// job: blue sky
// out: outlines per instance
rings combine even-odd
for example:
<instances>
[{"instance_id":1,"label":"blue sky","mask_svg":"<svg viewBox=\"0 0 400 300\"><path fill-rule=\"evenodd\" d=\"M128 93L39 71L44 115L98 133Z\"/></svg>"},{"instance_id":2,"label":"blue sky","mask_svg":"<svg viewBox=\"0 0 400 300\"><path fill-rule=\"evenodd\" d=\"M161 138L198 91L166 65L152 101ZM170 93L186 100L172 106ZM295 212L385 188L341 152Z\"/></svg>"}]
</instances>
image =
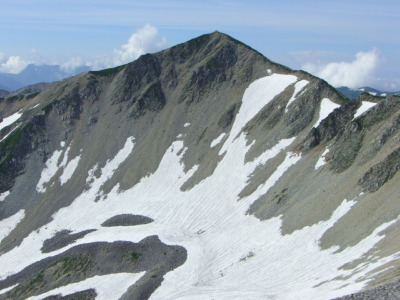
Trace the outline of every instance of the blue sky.
<instances>
[{"instance_id":1,"label":"blue sky","mask_svg":"<svg viewBox=\"0 0 400 300\"><path fill-rule=\"evenodd\" d=\"M335 86L343 84L354 86L369 85L387 90L400 90L400 1L396 0L334 0L242 1L238 0L190 1L166 0L162 1L74 0L0 0L0 72L11 71L17 73L26 63L45 64L62 64L66 69L81 64L90 65L95 68L107 67L134 59L143 52L153 52L183 42L199 35L217 30L226 33L256 49L270 59L295 69L305 69L326 79Z\"/></svg>"}]
</instances>

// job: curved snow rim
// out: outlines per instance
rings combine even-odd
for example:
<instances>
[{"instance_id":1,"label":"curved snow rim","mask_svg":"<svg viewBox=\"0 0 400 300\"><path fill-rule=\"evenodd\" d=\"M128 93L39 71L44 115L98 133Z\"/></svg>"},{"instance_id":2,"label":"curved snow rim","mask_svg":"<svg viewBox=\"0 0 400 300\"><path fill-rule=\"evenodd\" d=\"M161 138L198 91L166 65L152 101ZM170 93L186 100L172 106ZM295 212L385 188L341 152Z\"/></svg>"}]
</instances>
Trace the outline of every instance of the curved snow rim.
<instances>
[{"instance_id":1,"label":"curved snow rim","mask_svg":"<svg viewBox=\"0 0 400 300\"><path fill-rule=\"evenodd\" d=\"M32 233L16 248L0 257L1 277L16 273L34 262L63 252L76 245L94 242L111 242L120 240L137 242L151 235L157 235L166 244L183 246L187 251L187 261L181 266L166 274L161 286L151 296L155 299L200 299L211 297L218 299L275 297L291 299L306 298L320 299L331 298L359 291L366 283L361 281L370 278L368 273L394 259L396 255L385 257L371 257L370 263L357 266L357 270L340 268L362 257L385 237L380 233L397 220L380 225L372 234L353 246L336 253L337 247L321 250L319 246L319 238L355 205L356 199L350 201L344 200L332 214L330 219L296 231L287 235L282 235L280 229L282 221L280 217L262 221L246 213L249 206L268 190L301 159L300 155L287 151L294 138L281 141L252 161L245 163L245 156L251 146L247 144L245 135L235 123L228 139L224 142L225 153L212 175L187 191L182 191L181 187L196 171L197 165L185 173L182 161L185 150L182 140L174 142L165 153L156 171L145 178L129 190L121 191L118 184L106 196L101 189L102 185L113 176L119 165L125 161L134 149L134 138L128 138L123 148L102 168L99 179L93 175L97 164L88 173L89 189L82 193L73 203L54 214L52 222ZM41 253L42 242L64 228L76 232L91 229L98 229L74 243L49 254ZM249 196L239 199L239 194L247 184L256 167L273 159L278 159L281 163L272 175ZM103 222L113 216L122 213L130 213L151 217L155 222L130 228L100 227ZM252 114L239 112L234 122L245 126ZM291 75L279 75L288 85L294 80ZM257 97L261 94L254 90L253 96ZM276 94L285 89L283 84ZM259 81L270 84L275 81ZM273 99L274 95L270 93L268 99ZM96 197L100 197L99 201L95 202Z\"/></svg>"}]
</instances>

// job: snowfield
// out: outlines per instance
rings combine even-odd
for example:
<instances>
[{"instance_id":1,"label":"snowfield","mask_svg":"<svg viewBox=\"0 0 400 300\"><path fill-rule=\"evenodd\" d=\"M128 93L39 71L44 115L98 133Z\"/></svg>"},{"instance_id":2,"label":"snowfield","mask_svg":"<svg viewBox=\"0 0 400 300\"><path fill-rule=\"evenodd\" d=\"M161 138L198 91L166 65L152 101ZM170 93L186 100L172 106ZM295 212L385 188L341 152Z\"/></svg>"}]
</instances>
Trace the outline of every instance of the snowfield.
<instances>
[{"instance_id":1,"label":"snowfield","mask_svg":"<svg viewBox=\"0 0 400 300\"><path fill-rule=\"evenodd\" d=\"M0 122L0 130L1 130L6 127L12 124L18 120L22 115L22 113L18 112L8 117L4 118L2 122Z\"/></svg>"},{"instance_id":2,"label":"snowfield","mask_svg":"<svg viewBox=\"0 0 400 300\"><path fill-rule=\"evenodd\" d=\"M290 105L296 98L299 94L301 91L302 93L304 92L304 88L309 84L309 81L305 80L301 80L301 81L296 82L295 86L295 90L292 96L289 100L286 105L285 112L287 112Z\"/></svg>"},{"instance_id":3,"label":"snowfield","mask_svg":"<svg viewBox=\"0 0 400 300\"><path fill-rule=\"evenodd\" d=\"M361 105L356 112L354 116L354 119L358 118L361 115L365 112L369 110L370 108L374 107L377 103L367 101L363 101L362 100Z\"/></svg>"},{"instance_id":4,"label":"snowfield","mask_svg":"<svg viewBox=\"0 0 400 300\"><path fill-rule=\"evenodd\" d=\"M89 186L70 206L61 209L53 215L53 220L24 239L21 245L0 256L0 279L16 273L34 262L63 252L76 245L94 242L132 241L136 243L151 235L157 235L164 244L183 246L187 251L187 261L181 266L166 274L160 287L151 295L152 299L327 299L359 291L367 282L359 280L372 276L369 272L398 257L374 257L369 264L358 265L357 270L342 267L362 257L385 237L382 232L397 220L383 224L362 241L339 252L337 247L321 250L319 241L326 231L351 210L357 199L343 201L332 214L330 219L285 235L281 233L281 216L264 221L246 213L250 205L269 190L287 171L301 160L301 155L288 151L295 138L281 140L252 161L245 163L245 157L252 145L246 145L247 141L243 128L257 113L277 95L296 82L293 98L309 83L305 81L298 82L296 76L275 73L251 83L244 95L242 104L229 133L220 135L211 143L211 147L221 147L219 154L224 154L212 175L206 178L189 190L182 191L181 186L197 171L198 165L186 172L182 159L186 150L183 141L179 140L172 143L165 153L156 171L143 178L131 189L121 190L118 184L106 195L101 188L134 150L134 137L127 139L123 148L101 168L101 172L95 172L99 167L96 163L88 173L87 182ZM94 287L102 299L118 299L142 274L129 274L121 273L95 277L63 287L37 297L39 298L60 293L66 294ZM71 176L79 161L79 156L67 163L67 159L58 164L64 150L57 150L48 161L37 186L39 192L45 192L45 186L57 173L61 166L65 170L60 179L62 184ZM285 153L274 173L249 196L239 198L239 194L247 185L251 175L257 167L277 158L280 153ZM74 233L90 229L97 229L74 243L50 253L41 253L42 242L53 237L58 231L69 229ZM152 218L154 222L133 227L101 227L102 223L111 217L120 214L134 214ZM320 115L316 125L338 106L327 98L321 101ZM327 149L315 167L323 165Z\"/></svg>"},{"instance_id":5,"label":"snowfield","mask_svg":"<svg viewBox=\"0 0 400 300\"><path fill-rule=\"evenodd\" d=\"M13 285L7 288L0 290L0 295L4 294L11 290L19 285L20 284L16 284L14 285Z\"/></svg>"},{"instance_id":6,"label":"snowfield","mask_svg":"<svg viewBox=\"0 0 400 300\"><path fill-rule=\"evenodd\" d=\"M76 169L80 160L81 156L79 155L74 158L68 162L68 157L70 150L69 146L64 152L63 158L60 164L59 160L64 150L58 150L54 151L52 155L46 162L46 168L42 171L40 179L35 189L40 193L45 193L46 189L45 185L49 183L59 170L62 170L62 173L59 179L61 185L65 184L72 176ZM65 142L61 142L60 145L61 149L65 146Z\"/></svg>"},{"instance_id":7,"label":"snowfield","mask_svg":"<svg viewBox=\"0 0 400 300\"><path fill-rule=\"evenodd\" d=\"M221 133L218 137L211 142L210 147L213 148L219 144L220 144L224 137L225 137L226 133Z\"/></svg>"},{"instance_id":8,"label":"snowfield","mask_svg":"<svg viewBox=\"0 0 400 300\"><path fill-rule=\"evenodd\" d=\"M322 153L315 166L315 170L316 170L326 164L327 160L326 162L326 156L329 152L329 148L326 148L324 152Z\"/></svg>"},{"instance_id":9,"label":"snowfield","mask_svg":"<svg viewBox=\"0 0 400 300\"><path fill-rule=\"evenodd\" d=\"M328 98L324 98L321 102L320 107L319 118L318 120L313 127L318 127L322 120L326 118L333 110L339 107L340 107L340 105L335 103L329 99Z\"/></svg>"},{"instance_id":10,"label":"snowfield","mask_svg":"<svg viewBox=\"0 0 400 300\"><path fill-rule=\"evenodd\" d=\"M22 209L15 214L7 218L0 221L0 242L6 237L7 237L10 233L18 224L25 216L25 211Z\"/></svg>"},{"instance_id":11,"label":"snowfield","mask_svg":"<svg viewBox=\"0 0 400 300\"><path fill-rule=\"evenodd\" d=\"M293 75L272 74L272 75L254 81L246 90L243 96L242 104L233 124L227 140L220 151L220 155L224 153L246 124L267 104L277 95L284 91L289 86L297 81L297 77Z\"/></svg>"},{"instance_id":12,"label":"snowfield","mask_svg":"<svg viewBox=\"0 0 400 300\"><path fill-rule=\"evenodd\" d=\"M42 170L41 177L36 187L37 192L42 193L44 193L46 190L45 184L47 184L57 172L59 168L59 166L58 161L62 153L62 151L60 151L56 150L52 155L46 162L46 167Z\"/></svg>"},{"instance_id":13,"label":"snowfield","mask_svg":"<svg viewBox=\"0 0 400 300\"><path fill-rule=\"evenodd\" d=\"M0 194L0 202L5 200L6 198L10 193L10 191L6 191L6 192Z\"/></svg>"}]
</instances>

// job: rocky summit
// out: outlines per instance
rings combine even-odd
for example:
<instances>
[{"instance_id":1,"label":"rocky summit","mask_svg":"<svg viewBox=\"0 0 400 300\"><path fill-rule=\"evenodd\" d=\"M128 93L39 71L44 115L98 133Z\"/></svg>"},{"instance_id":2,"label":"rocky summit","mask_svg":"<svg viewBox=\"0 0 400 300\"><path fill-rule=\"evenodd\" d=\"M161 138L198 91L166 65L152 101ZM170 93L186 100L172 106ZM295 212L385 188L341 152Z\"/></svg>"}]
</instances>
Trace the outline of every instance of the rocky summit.
<instances>
[{"instance_id":1,"label":"rocky summit","mask_svg":"<svg viewBox=\"0 0 400 300\"><path fill-rule=\"evenodd\" d=\"M400 277L399 173L400 165L400 96L376 97L366 94L351 102L324 81L302 71L295 71L271 61L244 44L224 34L214 32L154 54L147 54L128 64L115 68L80 74L57 83L42 91L2 97L0 106L0 299L331 299L390 285Z\"/></svg>"}]
</instances>

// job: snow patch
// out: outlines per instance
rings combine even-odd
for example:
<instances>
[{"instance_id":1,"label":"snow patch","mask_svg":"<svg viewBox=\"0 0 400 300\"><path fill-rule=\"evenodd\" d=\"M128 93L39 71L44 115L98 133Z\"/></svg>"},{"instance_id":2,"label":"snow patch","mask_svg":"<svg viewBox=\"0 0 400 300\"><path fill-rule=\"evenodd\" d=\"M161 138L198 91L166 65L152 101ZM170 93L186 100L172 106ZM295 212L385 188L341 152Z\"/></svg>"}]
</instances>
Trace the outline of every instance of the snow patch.
<instances>
[{"instance_id":1,"label":"snow patch","mask_svg":"<svg viewBox=\"0 0 400 300\"><path fill-rule=\"evenodd\" d=\"M65 150L62 161L61 162L58 166L58 167L62 168L60 167L65 167L68 161L68 156L70 151L70 147L69 147Z\"/></svg>"},{"instance_id":2,"label":"snow patch","mask_svg":"<svg viewBox=\"0 0 400 300\"><path fill-rule=\"evenodd\" d=\"M243 95L242 104L238 113L235 118L235 120L228 138L225 142L219 153L221 155L226 151L232 142L237 136L245 125L267 104L277 95L284 91L287 87L297 81L297 77L293 75L273 74L272 75L259 79L250 84Z\"/></svg>"},{"instance_id":3,"label":"snow patch","mask_svg":"<svg viewBox=\"0 0 400 300\"><path fill-rule=\"evenodd\" d=\"M22 112L21 114L19 110L18 112L8 117L4 118L2 122L0 122L0 131L4 128L12 124L18 120L22 115Z\"/></svg>"},{"instance_id":4,"label":"snow patch","mask_svg":"<svg viewBox=\"0 0 400 300\"><path fill-rule=\"evenodd\" d=\"M22 209L15 214L7 218L0 221L0 242L6 237L10 234L11 231L15 229L15 228L18 224L25 216L25 211Z\"/></svg>"},{"instance_id":5,"label":"snow patch","mask_svg":"<svg viewBox=\"0 0 400 300\"><path fill-rule=\"evenodd\" d=\"M361 115L367 111L371 108L375 106L377 103L366 101L362 101L362 103L360 107L357 110L354 116L353 120L357 118Z\"/></svg>"},{"instance_id":6,"label":"snow patch","mask_svg":"<svg viewBox=\"0 0 400 300\"><path fill-rule=\"evenodd\" d=\"M326 149L322 154L318 160L315 166L315 170L316 170L320 167L326 164L327 160L326 162L326 156L329 152L329 150L327 147Z\"/></svg>"},{"instance_id":7,"label":"snow patch","mask_svg":"<svg viewBox=\"0 0 400 300\"><path fill-rule=\"evenodd\" d=\"M96 170L97 172L99 165L98 167L98 162L93 168L88 171L88 176L86 180L86 183L89 185L91 185L96 178L95 175Z\"/></svg>"},{"instance_id":8,"label":"snow patch","mask_svg":"<svg viewBox=\"0 0 400 300\"><path fill-rule=\"evenodd\" d=\"M132 285L146 273L143 272L139 273L120 273L97 276L91 277L79 282L69 284L52 290L43 294L36 296L31 297L26 300L37 300L42 299L48 297L52 295L59 295L64 296L72 294L78 292L90 289L95 289L97 294L96 300L100 300L119 299L128 289Z\"/></svg>"},{"instance_id":9,"label":"snow patch","mask_svg":"<svg viewBox=\"0 0 400 300\"><path fill-rule=\"evenodd\" d=\"M28 109L31 110L39 106L41 104L39 103L34 106Z\"/></svg>"},{"instance_id":10,"label":"snow patch","mask_svg":"<svg viewBox=\"0 0 400 300\"><path fill-rule=\"evenodd\" d=\"M254 197L258 198L267 193L269 189L273 187L275 184L291 166L295 164L301 159L301 155L289 151L289 152L286 153L285 159L282 163L268 179L265 183L259 186L256 191L252 194L252 198L249 204L249 205L253 203L254 201ZM275 154L277 155L279 152Z\"/></svg>"},{"instance_id":11,"label":"snow patch","mask_svg":"<svg viewBox=\"0 0 400 300\"><path fill-rule=\"evenodd\" d=\"M222 140L225 137L226 133L221 133L217 138L212 141L210 147L212 148L219 144Z\"/></svg>"},{"instance_id":12,"label":"snow patch","mask_svg":"<svg viewBox=\"0 0 400 300\"><path fill-rule=\"evenodd\" d=\"M288 110L288 108L291 103L296 99L298 95L304 88L309 82L310 81L304 80L300 80L302 81L298 81L295 85L295 89L294 92L292 96L287 103L285 110L285 114Z\"/></svg>"},{"instance_id":13,"label":"snow patch","mask_svg":"<svg viewBox=\"0 0 400 300\"><path fill-rule=\"evenodd\" d=\"M62 153L62 151L60 150L56 150L48 160L46 161L45 165L46 165L44 169L42 170L40 179L36 187L37 192L42 193L44 193L46 190L45 184L48 183L57 172L59 168L58 167L58 161Z\"/></svg>"},{"instance_id":14,"label":"snow patch","mask_svg":"<svg viewBox=\"0 0 400 300\"><path fill-rule=\"evenodd\" d=\"M60 181L61 186L64 184L71 178L75 171L81 158L81 157L79 154L78 156L71 160L65 167L62 174L59 179Z\"/></svg>"},{"instance_id":15,"label":"snow patch","mask_svg":"<svg viewBox=\"0 0 400 300\"><path fill-rule=\"evenodd\" d=\"M11 290L19 285L18 283L14 285L7 288L5 288L1 290L0 291L0 295L3 294L4 294Z\"/></svg>"},{"instance_id":16,"label":"snow patch","mask_svg":"<svg viewBox=\"0 0 400 300\"><path fill-rule=\"evenodd\" d=\"M92 189L99 191L102 185L111 178L122 162L129 156L132 151L134 147L134 138L130 136L126 141L124 146L117 154L112 160L107 160L106 164L101 170L101 176L98 178L92 176L93 181L91 184ZM97 167L97 164L94 166Z\"/></svg>"},{"instance_id":17,"label":"snow patch","mask_svg":"<svg viewBox=\"0 0 400 300\"><path fill-rule=\"evenodd\" d=\"M272 70L271 69L267 69L267 74L270 75L272 74Z\"/></svg>"},{"instance_id":18,"label":"snow patch","mask_svg":"<svg viewBox=\"0 0 400 300\"><path fill-rule=\"evenodd\" d=\"M378 94L375 92L368 92L370 95L375 96Z\"/></svg>"},{"instance_id":19,"label":"snow patch","mask_svg":"<svg viewBox=\"0 0 400 300\"><path fill-rule=\"evenodd\" d=\"M319 118L318 120L313 127L315 128L318 127L322 120L326 118L333 110L339 107L340 107L340 105L335 103L329 99L328 98L324 98L321 102L320 107Z\"/></svg>"},{"instance_id":20,"label":"snow patch","mask_svg":"<svg viewBox=\"0 0 400 300\"><path fill-rule=\"evenodd\" d=\"M10 193L10 191L6 191L6 192L0 194L0 202L4 201L6 198Z\"/></svg>"},{"instance_id":21,"label":"snow patch","mask_svg":"<svg viewBox=\"0 0 400 300\"><path fill-rule=\"evenodd\" d=\"M185 123L184 126L185 128L191 125L189 124L191 123Z\"/></svg>"},{"instance_id":22,"label":"snow patch","mask_svg":"<svg viewBox=\"0 0 400 300\"><path fill-rule=\"evenodd\" d=\"M58 171L62 169L63 171L59 178L59 183L60 181L61 187L63 185L71 178L75 171L81 158L81 154L77 156L68 162L68 158L71 147L69 146L64 152L63 157L61 162L59 164L59 160L62 154L63 150L56 150L50 158L50 159L46 161L46 167L42 170L41 177L35 189L40 193L45 193L46 189L45 185L55 176ZM60 142L60 147L63 148L65 147L65 141Z\"/></svg>"}]
</instances>

